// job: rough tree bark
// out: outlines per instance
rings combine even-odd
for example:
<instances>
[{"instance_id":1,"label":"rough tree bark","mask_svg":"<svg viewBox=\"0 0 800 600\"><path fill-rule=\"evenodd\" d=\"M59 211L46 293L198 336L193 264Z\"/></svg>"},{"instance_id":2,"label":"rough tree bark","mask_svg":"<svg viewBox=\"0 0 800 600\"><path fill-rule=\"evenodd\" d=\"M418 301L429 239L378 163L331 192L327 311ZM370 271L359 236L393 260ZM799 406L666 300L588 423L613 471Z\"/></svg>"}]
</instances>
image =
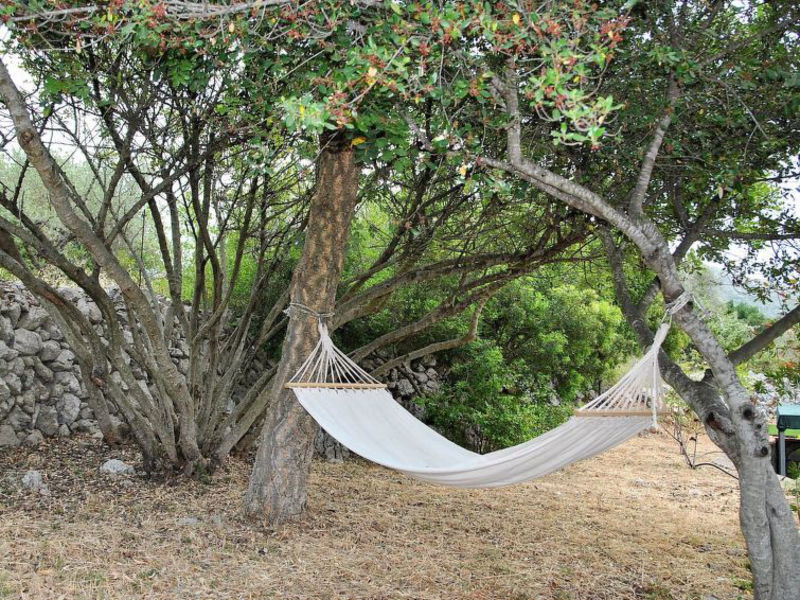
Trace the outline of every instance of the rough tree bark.
<instances>
[{"instance_id":1,"label":"rough tree bark","mask_svg":"<svg viewBox=\"0 0 800 600\"><path fill-rule=\"evenodd\" d=\"M318 318L304 310L292 310L278 369L268 392L271 396L260 438L260 443L245 500L244 511L249 518L262 518L272 525L278 525L298 517L304 510L307 498L307 483L317 425L296 401L291 391L283 386L311 351L318 338ZM357 199L359 169L355 161L354 152L346 136L338 135L326 141L318 160L316 192L312 198L304 248L301 258L293 274L290 296L292 303L302 305L318 313L333 312L351 223Z\"/></svg>"}]
</instances>

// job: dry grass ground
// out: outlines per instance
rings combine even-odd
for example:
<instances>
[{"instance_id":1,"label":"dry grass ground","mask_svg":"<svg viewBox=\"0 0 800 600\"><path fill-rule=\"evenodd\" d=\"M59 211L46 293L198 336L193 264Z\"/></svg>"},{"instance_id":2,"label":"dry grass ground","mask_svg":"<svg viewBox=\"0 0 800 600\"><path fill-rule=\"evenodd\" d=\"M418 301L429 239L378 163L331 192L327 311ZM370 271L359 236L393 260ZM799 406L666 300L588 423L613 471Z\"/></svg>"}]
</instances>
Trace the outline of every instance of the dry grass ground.
<instances>
[{"instance_id":1,"label":"dry grass ground","mask_svg":"<svg viewBox=\"0 0 800 600\"><path fill-rule=\"evenodd\" d=\"M0 454L0 598L51 599L260 599L264 598L457 599L592 599L747 598L748 573L743 542L738 530L736 481L712 469L689 471L667 435L646 435L608 453L532 483L501 490L462 491L431 487L361 461L314 465L308 515L302 521L275 532L239 521L237 512L249 469L243 461L233 461L209 483L148 481L142 478L116 478L98 473L98 466L110 456L136 461L133 450L111 451L91 441L55 442L39 451L17 450ZM50 488L50 497L19 489L19 479L29 468L42 471Z\"/></svg>"}]
</instances>

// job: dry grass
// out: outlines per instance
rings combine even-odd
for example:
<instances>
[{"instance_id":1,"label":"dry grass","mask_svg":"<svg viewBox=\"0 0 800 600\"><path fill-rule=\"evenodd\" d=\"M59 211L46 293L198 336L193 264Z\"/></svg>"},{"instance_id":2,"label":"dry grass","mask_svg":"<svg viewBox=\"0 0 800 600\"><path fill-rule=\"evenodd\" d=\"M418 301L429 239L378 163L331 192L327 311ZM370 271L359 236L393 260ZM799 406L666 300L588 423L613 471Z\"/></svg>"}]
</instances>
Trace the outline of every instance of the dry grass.
<instances>
[{"instance_id":1,"label":"dry grass","mask_svg":"<svg viewBox=\"0 0 800 600\"><path fill-rule=\"evenodd\" d=\"M237 514L249 467L235 460L209 484L181 481L169 483L101 476L96 468L112 455L135 461L133 450L113 452L91 442L55 442L40 452L17 450L0 456L0 598L128 599L329 598L502 599L748 598L746 556L737 524L737 482L713 470L691 471L682 462L675 446L665 435L647 435L602 456L531 483L501 490L462 491L432 487L360 461L314 465L308 513L304 520L275 532L240 522ZM19 488L19 477L33 467L45 474L52 493L48 498ZM187 516L200 520L194 524L183 521Z\"/></svg>"}]
</instances>

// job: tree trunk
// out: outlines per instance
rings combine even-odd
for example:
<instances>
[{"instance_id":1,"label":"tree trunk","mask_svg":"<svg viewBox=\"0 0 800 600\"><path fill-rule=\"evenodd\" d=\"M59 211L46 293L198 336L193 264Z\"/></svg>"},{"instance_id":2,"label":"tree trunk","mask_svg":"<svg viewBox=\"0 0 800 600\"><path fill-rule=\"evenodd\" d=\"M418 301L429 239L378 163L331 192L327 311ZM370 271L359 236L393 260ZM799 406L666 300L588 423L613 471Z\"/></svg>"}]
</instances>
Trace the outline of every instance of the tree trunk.
<instances>
[{"instance_id":1,"label":"tree trunk","mask_svg":"<svg viewBox=\"0 0 800 600\"><path fill-rule=\"evenodd\" d=\"M709 411L701 417L714 440L735 464L739 476L740 496L740 522L747 546L754 583L754 597L758 600L800 600L800 537L796 523L770 462L766 422L752 405L748 394L736 375L734 365L721 350L712 334L690 306L676 314L679 323L705 357L714 372L714 381L726 400L730 410L727 415ZM678 283L674 277L660 273L663 287Z\"/></svg>"},{"instance_id":2,"label":"tree trunk","mask_svg":"<svg viewBox=\"0 0 800 600\"><path fill-rule=\"evenodd\" d=\"M245 501L244 512L249 518L263 518L272 525L277 525L298 517L305 508L307 496L307 481L318 426L284 385L311 351L318 338L318 321L315 316L301 310L292 310L278 370L269 389L270 399L260 438L260 442ZM318 161L317 188L312 199L303 254L293 274L291 286L291 303L301 304L318 313L333 312L347 244L349 230L357 198L358 170L352 149L345 136L338 136L326 143Z\"/></svg>"}]
</instances>

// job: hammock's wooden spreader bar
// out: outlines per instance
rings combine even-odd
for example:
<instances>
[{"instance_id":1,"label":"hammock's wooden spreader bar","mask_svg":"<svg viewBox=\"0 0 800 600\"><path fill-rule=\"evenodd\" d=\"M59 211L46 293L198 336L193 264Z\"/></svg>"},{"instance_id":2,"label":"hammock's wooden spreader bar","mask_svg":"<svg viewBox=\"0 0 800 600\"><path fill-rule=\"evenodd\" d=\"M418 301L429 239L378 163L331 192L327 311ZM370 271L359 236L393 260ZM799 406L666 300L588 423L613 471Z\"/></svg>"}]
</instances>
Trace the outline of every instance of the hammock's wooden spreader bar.
<instances>
[{"instance_id":1,"label":"hammock's wooden spreader bar","mask_svg":"<svg viewBox=\"0 0 800 600\"><path fill-rule=\"evenodd\" d=\"M624 417L635 416L652 417L652 410L576 410L573 416L580 417Z\"/></svg>"},{"instance_id":2,"label":"hammock's wooden spreader bar","mask_svg":"<svg viewBox=\"0 0 800 600\"><path fill-rule=\"evenodd\" d=\"M378 383L374 384L370 383L320 382L290 382L284 385L285 389L300 388L320 388L343 389L384 389L388 386Z\"/></svg>"}]
</instances>

